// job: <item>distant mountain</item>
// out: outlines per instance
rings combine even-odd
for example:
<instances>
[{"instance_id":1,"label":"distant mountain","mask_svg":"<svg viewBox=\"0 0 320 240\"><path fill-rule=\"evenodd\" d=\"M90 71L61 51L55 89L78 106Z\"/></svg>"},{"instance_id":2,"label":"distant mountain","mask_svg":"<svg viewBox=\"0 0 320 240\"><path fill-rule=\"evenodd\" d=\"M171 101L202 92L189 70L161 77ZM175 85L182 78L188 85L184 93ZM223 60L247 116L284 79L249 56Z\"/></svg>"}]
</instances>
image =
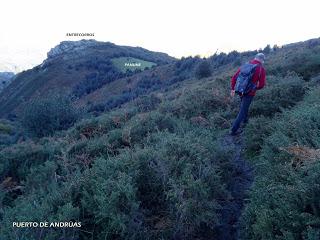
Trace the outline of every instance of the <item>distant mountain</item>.
<instances>
[{"instance_id":1,"label":"distant mountain","mask_svg":"<svg viewBox=\"0 0 320 240\"><path fill-rule=\"evenodd\" d=\"M0 72L0 92L6 87L7 87L13 78L15 74L12 72Z\"/></svg>"},{"instance_id":2,"label":"distant mountain","mask_svg":"<svg viewBox=\"0 0 320 240\"><path fill-rule=\"evenodd\" d=\"M101 42L93 40L81 40L79 41L64 41L49 51L46 59L42 64L31 69L18 74L10 86L0 96L1 109L0 110L0 116L3 116L14 111L18 110L32 98L38 95L45 95L52 91L64 94L74 95L76 98L80 98L111 82L124 77L131 76L148 68L166 64L174 62L176 59L164 53L150 51L139 47L119 46L109 42Z\"/></svg>"},{"instance_id":3,"label":"distant mountain","mask_svg":"<svg viewBox=\"0 0 320 240\"><path fill-rule=\"evenodd\" d=\"M109 42L101 42L94 40L81 40L79 41L64 41L55 47L50 50L47 54L47 59L44 61L43 66L50 65L50 63L60 58L63 58L63 60L74 60L78 58L86 57L90 57L94 56L96 58L102 57L106 58L127 57L135 57L144 60L154 62L160 64L172 62L175 59L167 54L158 52L153 52L140 47L120 46L114 44Z\"/></svg>"},{"instance_id":4,"label":"distant mountain","mask_svg":"<svg viewBox=\"0 0 320 240\"><path fill-rule=\"evenodd\" d=\"M18 65L11 62L5 61L0 63L0 72L10 72L17 73L21 71L21 69Z\"/></svg>"}]
</instances>

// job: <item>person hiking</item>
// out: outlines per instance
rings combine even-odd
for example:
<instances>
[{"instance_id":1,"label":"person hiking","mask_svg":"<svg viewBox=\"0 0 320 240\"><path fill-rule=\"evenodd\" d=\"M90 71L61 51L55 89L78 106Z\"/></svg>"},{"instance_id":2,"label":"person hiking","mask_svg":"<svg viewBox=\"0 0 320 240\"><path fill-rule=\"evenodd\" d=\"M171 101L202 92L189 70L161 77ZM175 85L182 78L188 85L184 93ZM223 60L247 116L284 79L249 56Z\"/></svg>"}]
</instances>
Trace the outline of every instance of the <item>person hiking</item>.
<instances>
[{"instance_id":1,"label":"person hiking","mask_svg":"<svg viewBox=\"0 0 320 240\"><path fill-rule=\"evenodd\" d=\"M254 59L240 67L232 78L231 81L231 98L237 93L240 97L241 101L239 113L233 123L230 134L233 136L237 135L241 122L247 125L248 119L248 113L250 105L255 95L257 90L261 90L265 85L266 79L266 73L263 64L265 60L265 55L262 53L257 53Z\"/></svg>"}]
</instances>

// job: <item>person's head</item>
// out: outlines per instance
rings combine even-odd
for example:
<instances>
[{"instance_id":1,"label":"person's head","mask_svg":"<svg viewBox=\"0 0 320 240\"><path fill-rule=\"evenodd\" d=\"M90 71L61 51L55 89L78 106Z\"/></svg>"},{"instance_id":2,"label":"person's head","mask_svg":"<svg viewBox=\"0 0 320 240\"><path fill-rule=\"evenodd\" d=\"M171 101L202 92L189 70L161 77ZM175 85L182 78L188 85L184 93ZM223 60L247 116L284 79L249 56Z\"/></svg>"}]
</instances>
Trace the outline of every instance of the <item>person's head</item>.
<instances>
[{"instance_id":1,"label":"person's head","mask_svg":"<svg viewBox=\"0 0 320 240\"><path fill-rule=\"evenodd\" d=\"M254 59L260 61L262 63L264 63L265 59L265 55L263 53L260 53L256 54L256 55Z\"/></svg>"}]
</instances>

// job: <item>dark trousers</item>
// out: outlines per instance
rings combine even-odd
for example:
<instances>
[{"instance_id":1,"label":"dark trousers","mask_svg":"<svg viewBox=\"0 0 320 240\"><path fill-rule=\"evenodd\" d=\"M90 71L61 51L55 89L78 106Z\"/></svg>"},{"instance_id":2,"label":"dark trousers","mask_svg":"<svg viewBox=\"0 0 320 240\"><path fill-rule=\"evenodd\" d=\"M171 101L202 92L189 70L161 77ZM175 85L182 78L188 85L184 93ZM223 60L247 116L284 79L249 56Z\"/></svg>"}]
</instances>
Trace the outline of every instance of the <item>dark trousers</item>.
<instances>
[{"instance_id":1,"label":"dark trousers","mask_svg":"<svg viewBox=\"0 0 320 240\"><path fill-rule=\"evenodd\" d=\"M250 105L253 99L253 96L246 95L246 96L241 97L240 111L239 112L237 116L237 117L233 123L232 128L232 132L235 133L238 129L239 128L242 121L246 123L248 120L248 113Z\"/></svg>"}]
</instances>

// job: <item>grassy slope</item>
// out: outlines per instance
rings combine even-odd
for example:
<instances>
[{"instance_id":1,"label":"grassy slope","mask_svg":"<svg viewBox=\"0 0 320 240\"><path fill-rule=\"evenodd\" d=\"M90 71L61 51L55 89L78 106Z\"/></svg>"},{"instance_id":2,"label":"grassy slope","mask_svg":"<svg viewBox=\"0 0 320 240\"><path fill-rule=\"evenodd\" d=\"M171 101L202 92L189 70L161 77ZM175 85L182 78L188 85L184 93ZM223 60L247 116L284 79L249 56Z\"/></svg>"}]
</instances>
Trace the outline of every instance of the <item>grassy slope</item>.
<instances>
[{"instance_id":1,"label":"grassy slope","mask_svg":"<svg viewBox=\"0 0 320 240\"><path fill-rule=\"evenodd\" d=\"M125 72L128 70L134 71L137 70L143 70L146 68L151 68L152 66L156 66L156 63L151 62L142 60L140 59L129 57L121 57L119 58L113 58L112 61L115 66L123 72ZM137 64L139 65L134 65L130 66L130 64Z\"/></svg>"}]
</instances>

